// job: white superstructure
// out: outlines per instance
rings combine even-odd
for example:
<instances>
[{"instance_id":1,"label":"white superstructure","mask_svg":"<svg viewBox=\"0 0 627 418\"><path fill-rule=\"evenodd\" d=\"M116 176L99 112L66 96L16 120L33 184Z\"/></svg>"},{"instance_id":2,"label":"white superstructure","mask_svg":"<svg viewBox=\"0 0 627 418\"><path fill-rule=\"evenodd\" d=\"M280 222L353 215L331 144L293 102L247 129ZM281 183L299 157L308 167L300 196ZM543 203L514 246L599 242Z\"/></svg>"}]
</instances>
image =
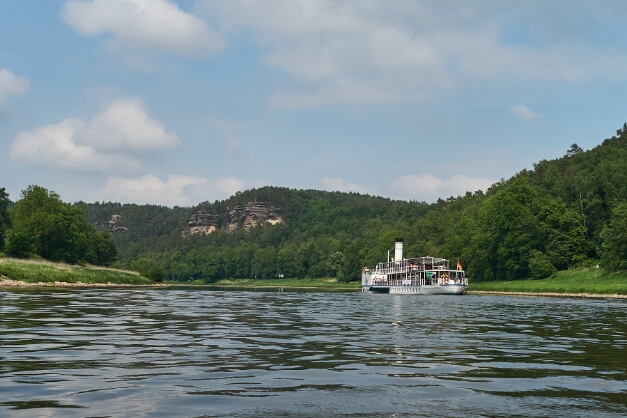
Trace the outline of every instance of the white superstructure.
<instances>
[{"instance_id":1,"label":"white superstructure","mask_svg":"<svg viewBox=\"0 0 627 418\"><path fill-rule=\"evenodd\" d=\"M403 242L402 238L397 238L395 245L395 255L392 261L378 263L373 270L364 268L362 274L362 290L375 292L405 294L466 294L468 282L459 260L455 269L449 269L449 260L441 258L427 256L415 258L403 258Z\"/></svg>"}]
</instances>

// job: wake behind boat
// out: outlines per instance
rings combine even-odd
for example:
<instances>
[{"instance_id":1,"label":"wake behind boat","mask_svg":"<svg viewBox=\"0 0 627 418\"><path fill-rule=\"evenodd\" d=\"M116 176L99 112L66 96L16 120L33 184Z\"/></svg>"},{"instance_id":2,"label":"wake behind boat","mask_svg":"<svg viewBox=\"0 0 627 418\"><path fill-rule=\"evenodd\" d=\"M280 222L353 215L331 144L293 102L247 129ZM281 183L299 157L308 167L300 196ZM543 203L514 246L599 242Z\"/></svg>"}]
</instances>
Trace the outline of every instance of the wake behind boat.
<instances>
[{"instance_id":1,"label":"wake behind boat","mask_svg":"<svg viewBox=\"0 0 627 418\"><path fill-rule=\"evenodd\" d=\"M403 238L397 238L395 245L395 258L391 261L378 263L373 271L365 267L362 272L362 291L402 294L466 294L468 282L461 264L457 262L457 269L449 269L449 259L438 258L427 256L407 259L403 258Z\"/></svg>"}]
</instances>

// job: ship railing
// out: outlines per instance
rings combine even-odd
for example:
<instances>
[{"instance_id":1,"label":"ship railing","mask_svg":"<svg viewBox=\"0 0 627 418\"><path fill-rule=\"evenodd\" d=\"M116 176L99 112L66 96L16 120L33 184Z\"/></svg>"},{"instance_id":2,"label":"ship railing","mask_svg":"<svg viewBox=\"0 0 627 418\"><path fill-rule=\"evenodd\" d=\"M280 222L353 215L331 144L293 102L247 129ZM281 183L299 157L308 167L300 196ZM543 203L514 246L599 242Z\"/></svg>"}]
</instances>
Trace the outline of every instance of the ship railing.
<instances>
[{"instance_id":1,"label":"ship railing","mask_svg":"<svg viewBox=\"0 0 627 418\"><path fill-rule=\"evenodd\" d=\"M404 280L398 279L394 279L384 283L373 283L373 285L386 286L413 286L436 285L444 285L448 284L459 285L468 285L467 279L463 279L451 280L446 283L441 280L435 279L430 280L421 278L421 279Z\"/></svg>"},{"instance_id":2,"label":"ship railing","mask_svg":"<svg viewBox=\"0 0 627 418\"><path fill-rule=\"evenodd\" d=\"M465 271L457 270L421 270L417 271L407 272L408 274L404 276L392 278L388 280L391 286L410 286L433 285L446 285L450 284L461 285L468 285L468 281L465 275ZM431 275L427 273L434 273Z\"/></svg>"},{"instance_id":3,"label":"ship railing","mask_svg":"<svg viewBox=\"0 0 627 418\"><path fill-rule=\"evenodd\" d=\"M371 280L369 285L374 286L411 286L434 285L445 285L449 284L462 285L468 285L468 279L464 276L455 276L447 278L439 276L428 277L424 276L414 276L395 278L391 278Z\"/></svg>"},{"instance_id":4,"label":"ship railing","mask_svg":"<svg viewBox=\"0 0 627 418\"><path fill-rule=\"evenodd\" d=\"M461 270L441 268L434 266L430 268L419 267L407 265L402 266L386 267L380 267L373 270L371 274L390 274L410 272L416 271L421 272L442 272L440 273L449 272L457 272Z\"/></svg>"}]
</instances>

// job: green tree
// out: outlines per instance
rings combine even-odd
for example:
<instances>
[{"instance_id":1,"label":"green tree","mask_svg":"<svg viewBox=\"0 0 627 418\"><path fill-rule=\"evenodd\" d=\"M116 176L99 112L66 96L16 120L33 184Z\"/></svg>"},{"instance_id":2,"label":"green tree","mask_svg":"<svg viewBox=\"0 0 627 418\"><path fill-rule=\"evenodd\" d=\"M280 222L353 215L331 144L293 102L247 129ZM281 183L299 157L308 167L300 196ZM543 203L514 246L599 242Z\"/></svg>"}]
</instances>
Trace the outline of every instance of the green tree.
<instances>
[{"instance_id":1,"label":"green tree","mask_svg":"<svg viewBox=\"0 0 627 418\"><path fill-rule=\"evenodd\" d=\"M259 248L258 244L252 243L242 243L233 250L233 260L236 266L235 275L236 278L246 278L253 277L255 273L251 273L253 258L256 252Z\"/></svg>"},{"instance_id":2,"label":"green tree","mask_svg":"<svg viewBox=\"0 0 627 418\"><path fill-rule=\"evenodd\" d=\"M277 272L284 275L286 277L298 277L301 269L301 266L298 265L297 255L298 247L292 243L288 243L279 249L277 253Z\"/></svg>"},{"instance_id":3,"label":"green tree","mask_svg":"<svg viewBox=\"0 0 627 418\"><path fill-rule=\"evenodd\" d=\"M343 277L343 273L342 268L344 266L346 259L344 255L340 250L331 254L328 258L326 264L326 270L335 277L337 277L338 281L342 282Z\"/></svg>"},{"instance_id":4,"label":"green tree","mask_svg":"<svg viewBox=\"0 0 627 418\"><path fill-rule=\"evenodd\" d=\"M108 266L117 260L118 249L114 242L110 233L108 230L103 230L93 234L93 243L95 252L96 262L97 265Z\"/></svg>"},{"instance_id":5,"label":"green tree","mask_svg":"<svg viewBox=\"0 0 627 418\"><path fill-rule=\"evenodd\" d=\"M188 263L185 256L184 257L180 251L174 251L170 258L168 265L168 277L176 281L181 281L181 282L193 280L193 272L191 267Z\"/></svg>"},{"instance_id":6,"label":"green tree","mask_svg":"<svg viewBox=\"0 0 627 418\"><path fill-rule=\"evenodd\" d=\"M32 236L22 232L14 232L9 235L5 248L7 254L12 257L19 258L28 258L35 253L36 249L36 241Z\"/></svg>"},{"instance_id":7,"label":"green tree","mask_svg":"<svg viewBox=\"0 0 627 418\"><path fill-rule=\"evenodd\" d=\"M220 248L219 257L220 263L219 263L221 271L220 273L222 278L235 278L236 267L237 268L233 255L234 251L226 245L224 245Z\"/></svg>"},{"instance_id":8,"label":"green tree","mask_svg":"<svg viewBox=\"0 0 627 418\"><path fill-rule=\"evenodd\" d=\"M529 269L531 274L533 278L538 279L543 279L549 277L555 273L556 269L551 262L548 256L539 251L535 250L531 250L529 257Z\"/></svg>"},{"instance_id":9,"label":"green tree","mask_svg":"<svg viewBox=\"0 0 627 418\"><path fill-rule=\"evenodd\" d=\"M34 243L34 253L48 260L74 263L81 261L92 263L98 263L98 244L106 254L101 254L104 262L110 262L113 254L111 248L104 248L112 245L111 237L103 235L97 236L95 228L87 222L87 208L85 204L73 205L62 202L58 194L39 186L30 186L22 192L21 198L10 211L12 218L12 235L17 234L16 238L9 240L12 242L25 244L26 241Z\"/></svg>"},{"instance_id":10,"label":"green tree","mask_svg":"<svg viewBox=\"0 0 627 418\"><path fill-rule=\"evenodd\" d=\"M388 230L381 234L378 240L378 252L382 257L387 258L387 252L390 251L390 259L394 258L395 250L395 239L401 237L402 235L398 230L392 229L393 230ZM379 261L382 261L382 258L379 258Z\"/></svg>"},{"instance_id":11,"label":"green tree","mask_svg":"<svg viewBox=\"0 0 627 418\"><path fill-rule=\"evenodd\" d=\"M611 217L607 225L601 232L602 248L601 252L603 264L610 269L627 269L627 202L619 202L613 208Z\"/></svg>"},{"instance_id":12,"label":"green tree","mask_svg":"<svg viewBox=\"0 0 627 418\"><path fill-rule=\"evenodd\" d=\"M251 276L258 278L267 278L274 277L276 273L276 250L272 247L258 248L254 253L251 266Z\"/></svg>"},{"instance_id":13,"label":"green tree","mask_svg":"<svg viewBox=\"0 0 627 418\"><path fill-rule=\"evenodd\" d=\"M13 233L23 234L32 238L36 244L36 253L46 259L56 261L65 261L71 263L93 257L93 249L90 243L90 236L93 232L93 228L87 222L86 214L83 207L74 207L62 202L58 195L39 186L30 186L22 192L22 196L11 210L13 225Z\"/></svg>"},{"instance_id":14,"label":"green tree","mask_svg":"<svg viewBox=\"0 0 627 418\"><path fill-rule=\"evenodd\" d=\"M196 267L197 272L196 276L207 282L212 282L217 281L220 277L220 270L218 262L218 253L215 247L209 247L209 246L197 250L195 253L195 258L193 262Z\"/></svg>"},{"instance_id":15,"label":"green tree","mask_svg":"<svg viewBox=\"0 0 627 418\"><path fill-rule=\"evenodd\" d=\"M0 188L0 251L3 250L6 238L6 233L10 225L10 219L8 211L8 207L10 203L9 196L6 192L5 188Z\"/></svg>"},{"instance_id":16,"label":"green tree","mask_svg":"<svg viewBox=\"0 0 627 418\"><path fill-rule=\"evenodd\" d=\"M564 203L559 198L550 200L542 200L538 216L540 223L540 228L543 234L545 242L546 254L549 258L552 264L558 267L570 269L572 265L580 262L585 259L586 242L585 235L585 229L582 222L581 215L574 210L568 209Z\"/></svg>"},{"instance_id":17,"label":"green tree","mask_svg":"<svg viewBox=\"0 0 627 418\"><path fill-rule=\"evenodd\" d=\"M345 257L345 261L342 266L340 274L338 274L338 281L345 282L349 282L355 280L360 280L363 266L361 264L359 250L363 244L358 242L354 242L346 246L343 252Z\"/></svg>"},{"instance_id":18,"label":"green tree","mask_svg":"<svg viewBox=\"0 0 627 418\"><path fill-rule=\"evenodd\" d=\"M156 282L163 282L165 278L166 273L164 268L157 263L154 259L148 258L140 258L133 263L133 269L139 273L142 276L152 280Z\"/></svg>"},{"instance_id":19,"label":"green tree","mask_svg":"<svg viewBox=\"0 0 627 418\"><path fill-rule=\"evenodd\" d=\"M583 150L581 147L580 147L575 143L573 144L572 144L570 149L568 150L566 155L570 158L584 151Z\"/></svg>"},{"instance_id":20,"label":"green tree","mask_svg":"<svg viewBox=\"0 0 627 418\"><path fill-rule=\"evenodd\" d=\"M529 252L541 244L541 234L538 221L533 212L537 193L530 185L526 177L520 176L488 198L480 208L476 232L471 240L469 276L486 280L511 280L525 277L528 273Z\"/></svg>"}]
</instances>

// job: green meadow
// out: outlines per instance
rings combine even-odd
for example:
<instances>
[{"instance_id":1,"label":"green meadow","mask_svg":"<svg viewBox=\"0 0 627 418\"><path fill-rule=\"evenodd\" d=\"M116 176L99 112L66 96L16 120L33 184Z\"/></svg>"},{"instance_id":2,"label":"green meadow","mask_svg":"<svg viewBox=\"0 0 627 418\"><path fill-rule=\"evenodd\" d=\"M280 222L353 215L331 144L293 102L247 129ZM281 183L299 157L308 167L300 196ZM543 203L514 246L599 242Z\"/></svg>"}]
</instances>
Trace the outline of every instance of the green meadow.
<instances>
[{"instance_id":1,"label":"green meadow","mask_svg":"<svg viewBox=\"0 0 627 418\"><path fill-rule=\"evenodd\" d=\"M548 278L540 280L532 279L525 279L509 281L498 281L482 282L470 281L468 291L518 292L543 293L561 293L578 294L583 293L588 294L611 295L616 294L623 295L627 295L627 272L608 272L603 270L595 271L595 269L581 269L575 270L560 271Z\"/></svg>"},{"instance_id":2,"label":"green meadow","mask_svg":"<svg viewBox=\"0 0 627 418\"><path fill-rule=\"evenodd\" d=\"M12 280L23 281L29 283L50 283L59 282L93 284L104 284L108 283L117 284L148 285L153 284L153 281L141 276L136 272L93 266L87 266L71 265L63 263L57 263L41 260L27 260L8 258L0 258L0 274Z\"/></svg>"},{"instance_id":3,"label":"green meadow","mask_svg":"<svg viewBox=\"0 0 627 418\"><path fill-rule=\"evenodd\" d=\"M542 293L615 295L627 295L627 272L609 272L604 270L586 269L578 269L558 272L549 278L540 280L532 279L523 279L511 281L499 281L481 282L470 280L469 291ZM51 283L58 282L92 284L150 285L154 282L131 271L93 266L82 266L51 262L43 260L28 260L8 258L0 258L0 274L10 279L30 283ZM184 283L178 282L167 282L168 285L193 285L226 288L261 288L265 287L278 288L316 288L358 290L361 286L359 282L339 283L335 278L317 278L253 279L225 279L211 283L199 280Z\"/></svg>"}]
</instances>

